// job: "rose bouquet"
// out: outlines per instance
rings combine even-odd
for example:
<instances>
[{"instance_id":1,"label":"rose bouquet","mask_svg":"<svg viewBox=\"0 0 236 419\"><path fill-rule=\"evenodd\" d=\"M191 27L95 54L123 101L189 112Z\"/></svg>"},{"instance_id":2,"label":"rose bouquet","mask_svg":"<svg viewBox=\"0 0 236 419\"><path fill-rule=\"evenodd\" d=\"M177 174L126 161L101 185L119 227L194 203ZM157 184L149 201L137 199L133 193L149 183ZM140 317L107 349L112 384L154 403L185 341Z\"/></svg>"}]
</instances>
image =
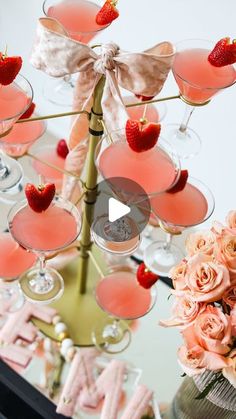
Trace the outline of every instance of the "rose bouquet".
<instances>
[{"instance_id":1,"label":"rose bouquet","mask_svg":"<svg viewBox=\"0 0 236 419\"><path fill-rule=\"evenodd\" d=\"M178 349L178 357L180 365L188 376L194 376L208 371L215 372L214 378L208 387L209 392L213 385L226 379L236 389L236 211L230 211L226 219L226 225L214 221L210 231L198 232L191 234L186 241L187 256L169 272L173 283L174 290L172 292L175 298L171 319L159 322L163 327L179 327L185 343Z\"/></svg>"}]
</instances>

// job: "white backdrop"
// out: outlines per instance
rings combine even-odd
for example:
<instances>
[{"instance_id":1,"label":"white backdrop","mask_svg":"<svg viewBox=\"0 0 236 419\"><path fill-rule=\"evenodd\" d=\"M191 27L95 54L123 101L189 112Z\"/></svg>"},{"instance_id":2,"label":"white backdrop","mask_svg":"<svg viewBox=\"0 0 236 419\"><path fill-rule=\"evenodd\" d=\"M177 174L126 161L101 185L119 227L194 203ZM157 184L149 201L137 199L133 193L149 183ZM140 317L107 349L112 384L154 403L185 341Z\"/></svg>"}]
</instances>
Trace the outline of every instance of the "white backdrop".
<instances>
[{"instance_id":1,"label":"white backdrop","mask_svg":"<svg viewBox=\"0 0 236 419\"><path fill-rule=\"evenodd\" d=\"M174 43L181 40L192 38L209 39L215 42L225 36L236 37L236 0L195 0L123 0L119 0L120 18L96 38L96 42L114 41L123 49L133 51L143 50L163 40L168 40ZM208 106L196 110L192 118L190 126L198 132L202 139L202 150L196 158L184 162L184 167L189 169L191 175L198 177L210 187L215 195L216 205L215 212L211 218L223 220L228 210L236 208L235 179L236 151L236 112L236 85L219 94ZM158 319L167 317L171 306L171 301L167 301L168 291L164 285L160 284L159 289L159 300L153 312L142 321L142 327L135 336L131 347L123 356L144 369L144 382L156 389L159 400L169 400L173 395L180 381L180 371L177 365L176 354L177 345L180 340L177 331L160 329L157 325ZM20 55L24 58L22 73L32 82L38 111L42 113L51 113L63 110L46 101L42 95L42 87L47 77L30 66L28 62L38 16L42 15L42 0L0 0L0 50L4 50L7 43L9 54ZM180 101L167 102L168 112L165 122L179 122L183 114L184 106ZM61 138L67 135L69 123L66 119L50 122L48 126L57 135ZM172 95L179 92L171 74L160 95Z\"/></svg>"}]
</instances>

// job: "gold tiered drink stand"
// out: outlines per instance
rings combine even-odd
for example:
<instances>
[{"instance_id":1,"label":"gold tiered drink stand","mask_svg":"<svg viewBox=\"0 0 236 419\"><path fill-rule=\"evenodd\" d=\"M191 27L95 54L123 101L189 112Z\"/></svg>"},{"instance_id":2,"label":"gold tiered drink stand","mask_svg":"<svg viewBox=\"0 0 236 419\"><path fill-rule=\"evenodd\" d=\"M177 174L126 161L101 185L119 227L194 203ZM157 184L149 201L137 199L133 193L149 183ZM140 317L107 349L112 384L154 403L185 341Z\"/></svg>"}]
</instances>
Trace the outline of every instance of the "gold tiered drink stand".
<instances>
[{"instance_id":1,"label":"gold tiered drink stand","mask_svg":"<svg viewBox=\"0 0 236 419\"><path fill-rule=\"evenodd\" d=\"M51 304L57 311L67 326L68 330L68 334L77 346L92 346L92 332L95 325L107 315L97 306L94 296L94 287L103 270L105 270L106 266L102 253L91 241L90 229L93 219L93 214L97 193L97 178L98 174L95 164L95 149L103 134L103 126L101 102L105 80L103 75L95 88L93 96L93 105L90 115L87 111L71 112L19 120L15 123L20 123L35 120L44 119L48 119L86 113L89 119L89 146L86 164L86 179L83 183L83 188L84 204L82 216L83 223L78 257L64 268L60 272L64 278L65 286L64 292L61 298L55 302ZM37 319L32 320L40 330L46 335L55 340L59 338L54 334L54 325L49 325ZM181 98L177 95L157 99L144 102L140 102L126 105L126 107L139 106L146 104ZM30 153L25 153L32 158L39 159ZM73 173L63 171L68 175L75 176ZM59 341L64 337L60 336Z\"/></svg>"}]
</instances>

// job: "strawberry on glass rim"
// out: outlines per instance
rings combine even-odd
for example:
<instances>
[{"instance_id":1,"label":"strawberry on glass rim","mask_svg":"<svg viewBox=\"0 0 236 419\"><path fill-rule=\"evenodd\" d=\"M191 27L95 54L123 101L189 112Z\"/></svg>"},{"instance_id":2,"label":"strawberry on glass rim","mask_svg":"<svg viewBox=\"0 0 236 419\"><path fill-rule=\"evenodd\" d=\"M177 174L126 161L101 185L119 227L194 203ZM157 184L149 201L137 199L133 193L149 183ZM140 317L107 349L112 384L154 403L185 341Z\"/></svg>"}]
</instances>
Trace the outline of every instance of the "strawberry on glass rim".
<instances>
[{"instance_id":1,"label":"strawberry on glass rim","mask_svg":"<svg viewBox=\"0 0 236 419\"><path fill-rule=\"evenodd\" d=\"M141 263L138 268L136 275L137 280L140 286L141 286L146 289L148 289L150 288L156 283L159 278L159 276L152 272L146 267L145 263Z\"/></svg>"},{"instance_id":2,"label":"strawberry on glass rim","mask_svg":"<svg viewBox=\"0 0 236 419\"><path fill-rule=\"evenodd\" d=\"M25 194L29 205L31 209L35 212L40 213L46 210L50 205L55 195L56 191L55 184L51 183L41 184L36 187L34 184L27 183L25 187Z\"/></svg>"},{"instance_id":3,"label":"strawberry on glass rim","mask_svg":"<svg viewBox=\"0 0 236 419\"><path fill-rule=\"evenodd\" d=\"M22 66L22 58L19 56L15 56L9 57L6 52L4 53L0 52L0 84L6 86L12 83L20 71Z\"/></svg>"},{"instance_id":4,"label":"strawberry on glass rim","mask_svg":"<svg viewBox=\"0 0 236 419\"><path fill-rule=\"evenodd\" d=\"M57 144L56 153L57 151L58 156L59 156L64 159L66 159L67 156L69 152L69 149L67 143L65 139L61 139Z\"/></svg>"},{"instance_id":5,"label":"strawberry on glass rim","mask_svg":"<svg viewBox=\"0 0 236 419\"><path fill-rule=\"evenodd\" d=\"M34 102L32 102L28 109L27 109L25 113L23 113L19 119L29 119L31 117L35 110L36 106Z\"/></svg>"},{"instance_id":6,"label":"strawberry on glass rim","mask_svg":"<svg viewBox=\"0 0 236 419\"><path fill-rule=\"evenodd\" d=\"M225 37L218 41L213 49L210 53L208 57L208 61L214 66L217 67L221 67L229 65L236 63L236 39L233 39L231 43L230 37Z\"/></svg>"},{"instance_id":7,"label":"strawberry on glass rim","mask_svg":"<svg viewBox=\"0 0 236 419\"><path fill-rule=\"evenodd\" d=\"M148 122L144 117L139 120L134 120L128 119L126 123L125 132L126 130L126 138L129 145L132 150L138 153L146 151L154 147L158 140L161 130L161 125L157 123Z\"/></svg>"},{"instance_id":8,"label":"strawberry on glass rim","mask_svg":"<svg viewBox=\"0 0 236 419\"><path fill-rule=\"evenodd\" d=\"M118 0L106 0L105 4L102 7L96 16L96 23L99 25L105 25L109 24L113 21L119 17L119 12L116 7L117 1Z\"/></svg>"},{"instance_id":9,"label":"strawberry on glass rim","mask_svg":"<svg viewBox=\"0 0 236 419\"><path fill-rule=\"evenodd\" d=\"M177 182L172 188L167 191L167 193L171 193L173 194L181 191L185 188L188 178L188 170L181 170L180 176Z\"/></svg>"}]
</instances>

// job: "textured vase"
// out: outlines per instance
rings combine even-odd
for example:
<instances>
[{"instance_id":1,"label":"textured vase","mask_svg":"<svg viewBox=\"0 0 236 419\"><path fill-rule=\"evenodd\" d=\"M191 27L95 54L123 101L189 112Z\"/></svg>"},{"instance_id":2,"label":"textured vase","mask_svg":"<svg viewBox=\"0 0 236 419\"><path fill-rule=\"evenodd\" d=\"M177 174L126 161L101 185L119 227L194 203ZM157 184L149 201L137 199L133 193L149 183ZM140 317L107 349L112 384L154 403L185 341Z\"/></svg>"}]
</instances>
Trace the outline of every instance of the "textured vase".
<instances>
[{"instance_id":1,"label":"textured vase","mask_svg":"<svg viewBox=\"0 0 236 419\"><path fill-rule=\"evenodd\" d=\"M186 377L176 394L169 409L163 416L164 419L236 419L236 390L227 380L215 386L208 394L207 398L200 400L196 400L196 398L204 389L214 376L215 375L209 371L194 379L192 378Z\"/></svg>"}]
</instances>

